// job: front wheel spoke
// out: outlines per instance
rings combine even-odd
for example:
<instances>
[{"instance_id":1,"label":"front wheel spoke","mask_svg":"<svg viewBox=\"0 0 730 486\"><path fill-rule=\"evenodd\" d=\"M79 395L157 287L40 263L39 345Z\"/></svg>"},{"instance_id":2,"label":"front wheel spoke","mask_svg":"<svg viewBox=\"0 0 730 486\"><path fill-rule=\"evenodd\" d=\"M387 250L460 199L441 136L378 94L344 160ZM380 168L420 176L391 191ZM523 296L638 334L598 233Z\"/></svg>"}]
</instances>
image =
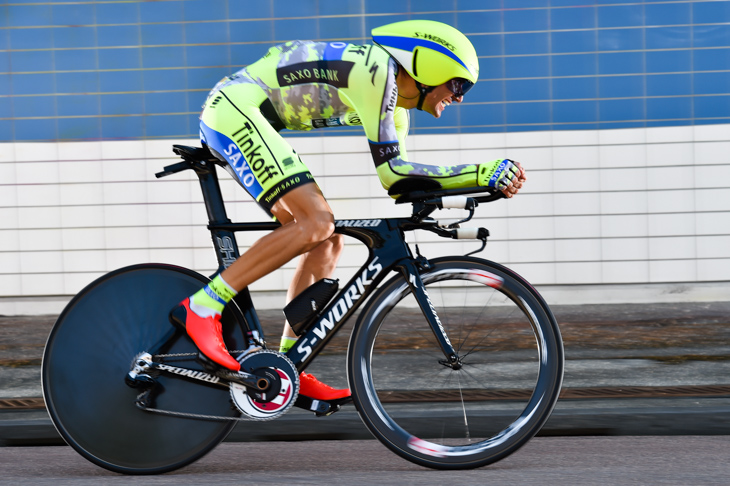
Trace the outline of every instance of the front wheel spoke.
<instances>
[{"instance_id":1,"label":"front wheel spoke","mask_svg":"<svg viewBox=\"0 0 730 486\"><path fill-rule=\"evenodd\" d=\"M475 350L481 346L496 330L496 326L492 326L490 331L486 333L483 337L471 347L467 353L462 356L461 355L462 359L470 355L475 352Z\"/></svg>"},{"instance_id":2,"label":"front wheel spoke","mask_svg":"<svg viewBox=\"0 0 730 486\"><path fill-rule=\"evenodd\" d=\"M461 382L459 373L457 375L458 385L460 400L462 408L466 438L467 442L471 442L469 425L466 410L462 389Z\"/></svg>"},{"instance_id":3,"label":"front wheel spoke","mask_svg":"<svg viewBox=\"0 0 730 486\"><path fill-rule=\"evenodd\" d=\"M454 376L453 376L455 372L452 369L448 368L444 368L444 371L446 371L446 374L441 385L441 389L444 390L450 390L451 388L451 383L453 380ZM436 389L435 385L433 389Z\"/></svg>"},{"instance_id":4,"label":"front wheel spoke","mask_svg":"<svg viewBox=\"0 0 730 486\"><path fill-rule=\"evenodd\" d=\"M480 345L493 333L495 332L499 325L507 321L518 309L513 307L509 314L503 317L498 321L492 317L490 320L491 326L491 330L479 341L469 350L465 356L470 354ZM489 305L485 305L481 310L478 316L474 321L476 328L476 323L482 322L483 316L485 312L489 307ZM492 293L488 302L492 300L495 293Z\"/></svg>"},{"instance_id":5,"label":"front wheel spoke","mask_svg":"<svg viewBox=\"0 0 730 486\"><path fill-rule=\"evenodd\" d=\"M476 384L483 390L490 389L489 385L483 383L482 379L476 376L466 368L462 368L462 372L470 378Z\"/></svg>"}]
</instances>

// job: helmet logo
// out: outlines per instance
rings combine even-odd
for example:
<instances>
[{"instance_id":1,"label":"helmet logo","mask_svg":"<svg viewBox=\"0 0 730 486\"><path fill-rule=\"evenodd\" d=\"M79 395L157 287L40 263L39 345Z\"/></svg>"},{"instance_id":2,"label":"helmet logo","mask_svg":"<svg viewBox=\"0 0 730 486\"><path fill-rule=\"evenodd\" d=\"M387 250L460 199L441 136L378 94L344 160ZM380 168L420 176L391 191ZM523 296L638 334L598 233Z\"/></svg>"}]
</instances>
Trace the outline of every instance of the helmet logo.
<instances>
[{"instance_id":1,"label":"helmet logo","mask_svg":"<svg viewBox=\"0 0 730 486\"><path fill-rule=\"evenodd\" d=\"M451 44L445 40L437 36L425 33L414 32L415 37L424 39L432 41L442 45L453 52L456 48Z\"/></svg>"}]
</instances>

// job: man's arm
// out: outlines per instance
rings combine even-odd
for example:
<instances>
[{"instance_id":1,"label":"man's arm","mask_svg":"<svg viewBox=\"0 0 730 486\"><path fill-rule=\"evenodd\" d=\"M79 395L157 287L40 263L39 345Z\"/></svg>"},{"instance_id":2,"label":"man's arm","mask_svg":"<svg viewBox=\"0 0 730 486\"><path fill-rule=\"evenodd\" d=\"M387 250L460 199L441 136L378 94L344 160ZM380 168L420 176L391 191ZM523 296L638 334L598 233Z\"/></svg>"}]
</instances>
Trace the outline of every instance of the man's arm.
<instances>
[{"instance_id":1,"label":"man's arm","mask_svg":"<svg viewBox=\"0 0 730 486\"><path fill-rule=\"evenodd\" d=\"M524 181L524 172L519 165L505 158L481 164L435 165L418 164L407 160L405 141L409 128L409 118L408 111L396 106L398 91L395 74L397 69L393 61L389 60L387 71L383 70L380 76L372 75L372 89L358 93L358 109L369 143L371 152L381 184L393 196L417 188L459 188L483 186L490 186L503 191L508 198L514 195L515 183L519 183L520 187Z\"/></svg>"}]
</instances>

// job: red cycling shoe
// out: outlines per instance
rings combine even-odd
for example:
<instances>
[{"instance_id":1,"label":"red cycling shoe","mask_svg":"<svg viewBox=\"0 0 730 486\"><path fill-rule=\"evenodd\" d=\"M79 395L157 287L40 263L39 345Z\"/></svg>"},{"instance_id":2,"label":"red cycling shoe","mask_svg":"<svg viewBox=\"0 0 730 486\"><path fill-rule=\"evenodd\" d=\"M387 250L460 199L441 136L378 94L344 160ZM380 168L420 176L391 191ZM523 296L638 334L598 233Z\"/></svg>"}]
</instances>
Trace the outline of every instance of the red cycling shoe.
<instances>
[{"instance_id":1,"label":"red cycling shoe","mask_svg":"<svg viewBox=\"0 0 730 486\"><path fill-rule=\"evenodd\" d=\"M350 397L351 393L349 389L335 389L321 382L316 378L313 375L302 372L299 377L300 379L300 385L299 394L317 400L330 401Z\"/></svg>"},{"instance_id":2,"label":"red cycling shoe","mask_svg":"<svg viewBox=\"0 0 730 486\"><path fill-rule=\"evenodd\" d=\"M200 351L208 358L222 366L233 371L240 371L240 364L228 352L222 338L222 330L220 320L220 314L213 316L202 318L190 309L190 298L187 298L170 312L169 318L172 323L177 325L186 331Z\"/></svg>"}]
</instances>

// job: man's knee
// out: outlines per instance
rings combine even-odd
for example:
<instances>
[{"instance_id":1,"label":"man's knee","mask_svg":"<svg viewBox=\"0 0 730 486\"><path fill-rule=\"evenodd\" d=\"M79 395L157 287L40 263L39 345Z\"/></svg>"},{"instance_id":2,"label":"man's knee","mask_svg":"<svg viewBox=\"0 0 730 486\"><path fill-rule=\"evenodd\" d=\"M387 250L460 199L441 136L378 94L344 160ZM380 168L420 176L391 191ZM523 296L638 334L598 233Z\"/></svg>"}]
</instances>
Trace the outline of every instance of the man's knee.
<instances>
[{"instance_id":1,"label":"man's knee","mask_svg":"<svg viewBox=\"0 0 730 486\"><path fill-rule=\"evenodd\" d=\"M334 216L328 204L315 184L308 184L298 187L283 196L272 209L275 215L277 211L284 211L292 216L294 225L299 231L298 239L306 243L310 249L328 240L333 234L335 229Z\"/></svg>"},{"instance_id":2,"label":"man's knee","mask_svg":"<svg viewBox=\"0 0 730 486\"><path fill-rule=\"evenodd\" d=\"M333 236L335 228L334 219L333 215L330 212L320 218L317 218L317 223L312 231L316 234L313 235L315 240L321 243L328 240Z\"/></svg>"},{"instance_id":3,"label":"man's knee","mask_svg":"<svg viewBox=\"0 0 730 486\"><path fill-rule=\"evenodd\" d=\"M317 256L322 258L326 261L332 260L336 260L342 252L344 248L344 236L335 233L325 240L312 251L317 253Z\"/></svg>"},{"instance_id":4,"label":"man's knee","mask_svg":"<svg viewBox=\"0 0 730 486\"><path fill-rule=\"evenodd\" d=\"M300 227L305 239L311 244L315 245L319 245L329 240L333 235L335 228L333 215L330 213L320 213L315 216L297 221L297 223Z\"/></svg>"}]
</instances>

